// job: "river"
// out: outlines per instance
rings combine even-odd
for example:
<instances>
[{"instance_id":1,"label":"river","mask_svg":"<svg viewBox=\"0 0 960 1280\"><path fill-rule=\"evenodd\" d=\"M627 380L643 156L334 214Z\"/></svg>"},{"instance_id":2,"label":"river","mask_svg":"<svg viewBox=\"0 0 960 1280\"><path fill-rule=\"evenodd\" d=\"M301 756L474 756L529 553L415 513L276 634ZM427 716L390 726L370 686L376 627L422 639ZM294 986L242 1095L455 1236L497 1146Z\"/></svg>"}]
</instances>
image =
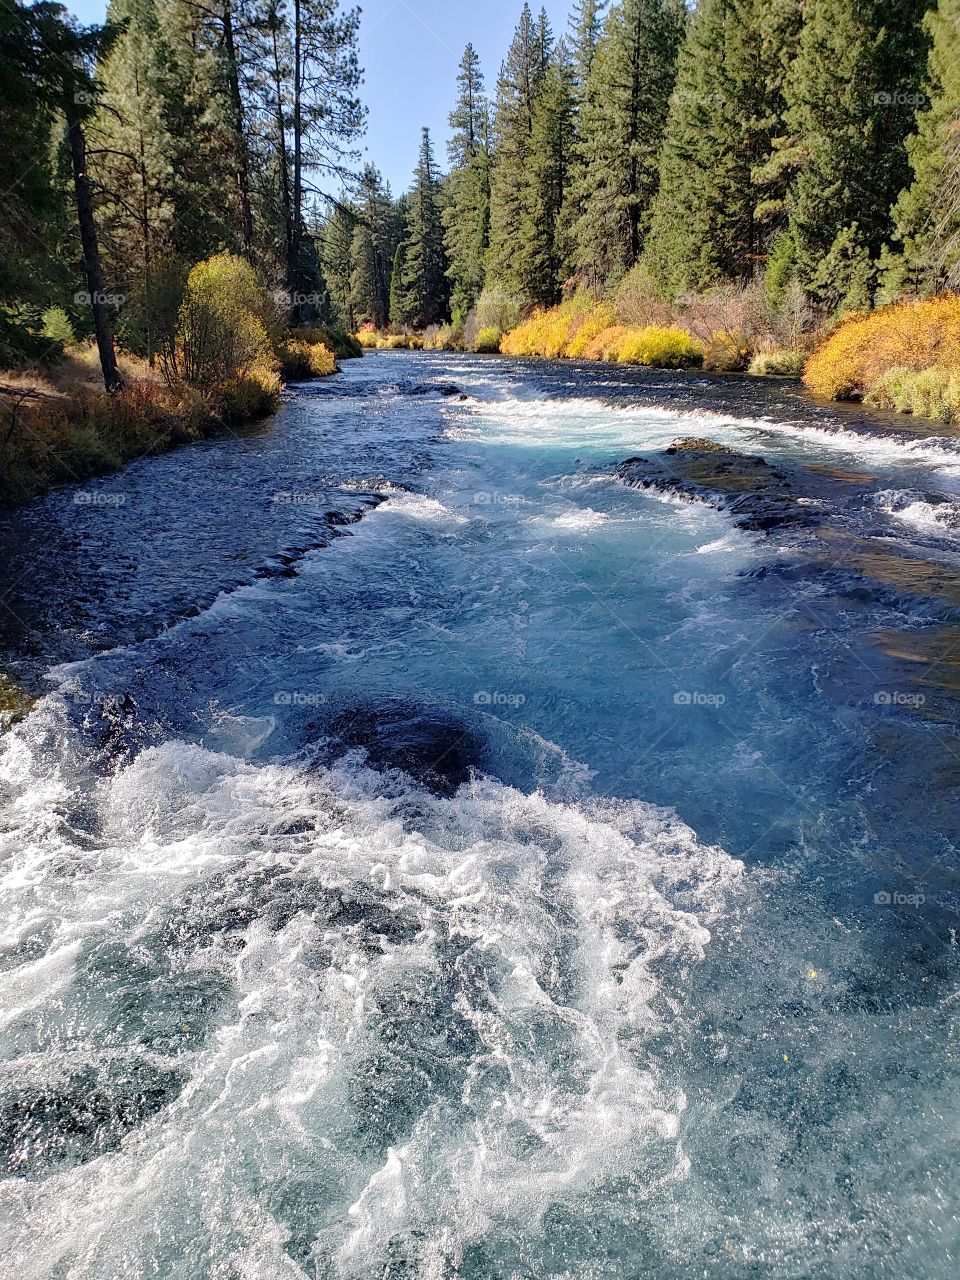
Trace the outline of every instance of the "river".
<instances>
[{"instance_id":1,"label":"river","mask_svg":"<svg viewBox=\"0 0 960 1280\"><path fill-rule=\"evenodd\" d=\"M282 413L264 428L159 456L0 516L0 663L39 700L0 740L0 1270L19 1280L187 1280L793 1277L955 1277L960 1269L957 1160L960 696L960 443L931 427L808 402L792 383L397 351L348 363L339 377L290 389Z\"/></svg>"}]
</instances>

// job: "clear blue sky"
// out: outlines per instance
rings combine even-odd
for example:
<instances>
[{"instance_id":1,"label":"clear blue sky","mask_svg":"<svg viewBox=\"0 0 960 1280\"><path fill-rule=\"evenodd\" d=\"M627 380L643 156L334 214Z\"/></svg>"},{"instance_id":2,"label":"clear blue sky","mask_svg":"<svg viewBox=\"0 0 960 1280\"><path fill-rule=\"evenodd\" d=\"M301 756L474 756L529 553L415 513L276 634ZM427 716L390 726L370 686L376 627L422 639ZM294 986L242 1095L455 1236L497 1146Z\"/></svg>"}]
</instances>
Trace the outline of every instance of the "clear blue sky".
<instances>
[{"instance_id":1,"label":"clear blue sky","mask_svg":"<svg viewBox=\"0 0 960 1280\"><path fill-rule=\"evenodd\" d=\"M361 26L361 62L365 69L364 100L370 111L365 145L368 159L378 166L397 194L408 187L417 157L420 130L425 124L434 133L438 159L446 164L447 117L455 96L457 65L467 42L472 40L480 55L488 89L492 92L524 0L365 0ZM102 22L107 0L63 0L82 22ZM556 35L564 34L571 0L544 0ZM540 4L534 1L531 6L538 12Z\"/></svg>"}]
</instances>

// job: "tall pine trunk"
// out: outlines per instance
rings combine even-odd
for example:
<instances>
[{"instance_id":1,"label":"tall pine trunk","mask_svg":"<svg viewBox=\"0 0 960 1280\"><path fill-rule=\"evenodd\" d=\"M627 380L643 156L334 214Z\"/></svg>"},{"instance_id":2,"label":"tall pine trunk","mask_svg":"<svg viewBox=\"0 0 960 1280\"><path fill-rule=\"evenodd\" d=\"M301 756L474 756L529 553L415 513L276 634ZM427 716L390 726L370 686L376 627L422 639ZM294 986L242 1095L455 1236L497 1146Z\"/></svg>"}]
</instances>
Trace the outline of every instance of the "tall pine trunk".
<instances>
[{"instance_id":1,"label":"tall pine trunk","mask_svg":"<svg viewBox=\"0 0 960 1280\"><path fill-rule=\"evenodd\" d=\"M68 134L72 165L78 219L86 278L101 368L106 390L111 393L122 388L122 381L116 359L111 323L104 297L100 260L89 177L86 168L86 144L82 126L76 119L68 123Z\"/></svg>"},{"instance_id":2,"label":"tall pine trunk","mask_svg":"<svg viewBox=\"0 0 960 1280\"><path fill-rule=\"evenodd\" d=\"M298 292L302 218L302 88L303 76L302 53L302 25L301 0L294 0L294 91L293 124L294 163L293 167L292 222L287 269L288 286L294 295ZM291 314L291 323L297 324L300 317L300 304L294 299Z\"/></svg>"},{"instance_id":3,"label":"tall pine trunk","mask_svg":"<svg viewBox=\"0 0 960 1280\"><path fill-rule=\"evenodd\" d=\"M291 200L290 176L286 137L287 127L283 106L283 80L278 37L279 21L272 13L273 74L278 145L277 153L280 181L281 204L283 217L286 282L292 308L295 282L291 274L293 262L293 220Z\"/></svg>"},{"instance_id":4,"label":"tall pine trunk","mask_svg":"<svg viewBox=\"0 0 960 1280\"><path fill-rule=\"evenodd\" d=\"M237 180L241 217L241 231L245 256L249 259L252 253L253 237L253 224L250 191L249 164L245 131L243 104L241 95L232 14L232 0L225 0L223 8L223 29L224 43L227 60L228 84L236 134L237 162Z\"/></svg>"}]
</instances>

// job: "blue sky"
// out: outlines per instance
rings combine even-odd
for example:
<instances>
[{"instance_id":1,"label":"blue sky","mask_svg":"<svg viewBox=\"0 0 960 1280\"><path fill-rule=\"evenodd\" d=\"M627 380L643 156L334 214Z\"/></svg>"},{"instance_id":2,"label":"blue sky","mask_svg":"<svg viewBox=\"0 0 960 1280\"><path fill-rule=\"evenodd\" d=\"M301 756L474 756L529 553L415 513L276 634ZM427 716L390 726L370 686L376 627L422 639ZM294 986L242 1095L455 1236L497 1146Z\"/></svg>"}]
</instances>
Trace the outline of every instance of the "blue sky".
<instances>
[{"instance_id":1,"label":"blue sky","mask_svg":"<svg viewBox=\"0 0 960 1280\"><path fill-rule=\"evenodd\" d=\"M397 193L409 185L418 150L420 129L426 124L435 135L438 159L446 163L447 117L453 102L458 61L468 40L473 42L480 55L489 91L494 88L499 65L506 52L522 6L522 0L364 0L361 28L361 62L367 72L362 94L370 112L366 141L367 157L376 164ZM82 22L102 22L107 0L64 0ZM557 35L565 32L570 0L546 0L545 6Z\"/></svg>"}]
</instances>

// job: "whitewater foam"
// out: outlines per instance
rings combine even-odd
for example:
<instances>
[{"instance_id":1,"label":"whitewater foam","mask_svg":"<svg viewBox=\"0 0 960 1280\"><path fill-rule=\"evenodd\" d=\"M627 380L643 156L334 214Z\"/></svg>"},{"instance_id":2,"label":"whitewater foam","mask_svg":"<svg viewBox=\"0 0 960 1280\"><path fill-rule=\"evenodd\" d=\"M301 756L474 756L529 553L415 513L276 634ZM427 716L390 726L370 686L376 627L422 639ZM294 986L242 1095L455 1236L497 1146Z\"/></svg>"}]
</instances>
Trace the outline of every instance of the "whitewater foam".
<instances>
[{"instance_id":1,"label":"whitewater foam","mask_svg":"<svg viewBox=\"0 0 960 1280\"><path fill-rule=\"evenodd\" d=\"M663 1072L657 1045L671 1033L692 968L703 958L711 923L741 890L743 867L719 850L707 848L670 812L637 802L560 802L478 778L448 801L396 786L352 761L310 775L287 765L259 767L176 740L150 750L95 789L98 833L93 854L63 837L37 860L33 819L49 798L41 740L56 709L54 696L0 748L6 779L22 791L0 848L4 918L13 938L26 918L50 936L45 958L6 968L1 989L10 1015L0 1034L2 1057L22 1055L29 1021L34 1088L72 1088L62 1051L96 1053L105 1029L121 1063L143 1052L186 1073L186 1082L162 1108L90 1160L52 1166L38 1181L0 1180L6 1256L21 1276L104 1277L150 1270L182 1278L228 1265L236 1275L301 1275L310 1258L323 1274L359 1278L383 1266L398 1246L413 1261L435 1248L455 1263L493 1225L533 1232L546 1208L628 1168L651 1188L685 1176L687 1162L677 1131L685 1100ZM132 999L154 1012L118 1026L103 961L110 945ZM178 995L177 973L210 992L211 1007L187 1011ZM22 751L33 757L30 770L8 765ZM310 1188L309 1212L293 1188ZM174 1242L189 1239L189 1260Z\"/></svg>"}]
</instances>

